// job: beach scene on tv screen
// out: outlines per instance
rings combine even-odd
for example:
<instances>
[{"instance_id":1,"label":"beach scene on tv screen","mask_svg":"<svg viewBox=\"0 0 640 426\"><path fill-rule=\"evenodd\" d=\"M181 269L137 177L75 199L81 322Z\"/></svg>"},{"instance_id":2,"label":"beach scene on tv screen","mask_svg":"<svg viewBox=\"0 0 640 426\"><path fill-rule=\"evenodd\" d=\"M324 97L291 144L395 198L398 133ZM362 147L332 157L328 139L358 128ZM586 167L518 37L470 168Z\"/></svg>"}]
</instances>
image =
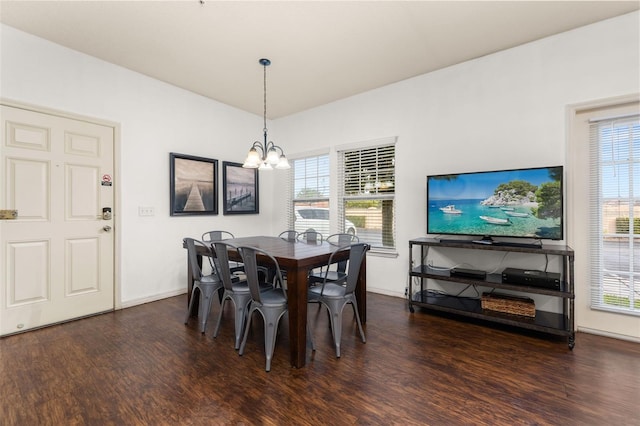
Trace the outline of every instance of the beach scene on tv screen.
<instances>
[{"instance_id":1,"label":"beach scene on tv screen","mask_svg":"<svg viewBox=\"0 0 640 426\"><path fill-rule=\"evenodd\" d=\"M485 236L521 237L539 239L552 239L557 240L562 238L562 167L551 167L530 169L428 176L428 233Z\"/></svg>"}]
</instances>

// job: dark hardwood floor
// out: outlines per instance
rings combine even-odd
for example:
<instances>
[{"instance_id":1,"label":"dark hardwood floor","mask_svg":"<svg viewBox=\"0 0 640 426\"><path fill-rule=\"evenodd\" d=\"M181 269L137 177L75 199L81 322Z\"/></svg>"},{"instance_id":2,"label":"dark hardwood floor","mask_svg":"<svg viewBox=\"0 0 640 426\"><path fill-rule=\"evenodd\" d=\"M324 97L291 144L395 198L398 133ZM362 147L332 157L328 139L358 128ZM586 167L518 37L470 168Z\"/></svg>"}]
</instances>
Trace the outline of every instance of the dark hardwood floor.
<instances>
[{"instance_id":1,"label":"dark hardwood floor","mask_svg":"<svg viewBox=\"0 0 640 426\"><path fill-rule=\"evenodd\" d=\"M271 372L265 372L261 322L258 318L242 358L233 348L233 325L231 311L226 312L220 336L213 340L212 334L219 305L215 305L206 335L202 337L193 318L185 327L186 295L0 339L0 424L5 425L326 425L416 425L640 425L640 344L578 333L573 352L562 339L446 318L419 311L410 315L404 300L369 293L366 345L360 341L350 308L345 311L342 358L336 360L325 313L310 305L309 314L313 320L317 351L309 354L305 369L290 368L286 327L280 329Z\"/></svg>"}]
</instances>

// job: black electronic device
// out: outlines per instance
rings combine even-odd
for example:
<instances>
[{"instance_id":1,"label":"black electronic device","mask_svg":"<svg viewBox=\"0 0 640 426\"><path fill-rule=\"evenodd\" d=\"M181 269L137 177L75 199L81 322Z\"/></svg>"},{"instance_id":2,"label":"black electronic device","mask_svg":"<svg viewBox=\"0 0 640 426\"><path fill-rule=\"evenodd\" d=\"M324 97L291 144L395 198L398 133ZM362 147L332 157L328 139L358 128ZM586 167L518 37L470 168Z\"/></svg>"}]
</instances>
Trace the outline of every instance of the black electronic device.
<instances>
[{"instance_id":1,"label":"black electronic device","mask_svg":"<svg viewBox=\"0 0 640 426\"><path fill-rule=\"evenodd\" d=\"M502 282L511 284L522 285L558 290L562 290L561 273L548 272L536 270L531 270L515 268L505 268L502 273Z\"/></svg>"},{"instance_id":2,"label":"black electronic device","mask_svg":"<svg viewBox=\"0 0 640 426\"><path fill-rule=\"evenodd\" d=\"M460 268L453 268L449 271L451 276L461 277L482 280L486 279L486 272L481 270L470 269Z\"/></svg>"}]
</instances>

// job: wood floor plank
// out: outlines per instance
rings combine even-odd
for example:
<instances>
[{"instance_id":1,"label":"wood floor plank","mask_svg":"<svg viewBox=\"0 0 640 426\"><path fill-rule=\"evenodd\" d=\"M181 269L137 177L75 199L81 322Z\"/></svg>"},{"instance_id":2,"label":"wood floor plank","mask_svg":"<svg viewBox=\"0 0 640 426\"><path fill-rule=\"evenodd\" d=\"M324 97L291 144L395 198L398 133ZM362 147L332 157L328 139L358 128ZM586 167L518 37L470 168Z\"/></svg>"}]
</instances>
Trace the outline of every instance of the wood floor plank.
<instances>
[{"instance_id":1,"label":"wood floor plank","mask_svg":"<svg viewBox=\"0 0 640 426\"><path fill-rule=\"evenodd\" d=\"M289 365L287 321L282 321L270 373L265 372L262 321L256 316L243 357L234 350L233 316L230 305L225 311L221 332L215 340L212 335L219 306L214 306L206 335L202 336L194 318L185 327L186 296L180 296L0 339L0 425L322 425L373 425L384 424L421 425L640 425L640 344L578 333L574 350L570 352L565 340L487 324L482 324L421 312L410 314L404 300L370 293L368 299L367 344L361 343L351 309L345 309L341 359L336 359L326 313L313 305L308 308L318 351L308 353L307 366L297 370Z\"/></svg>"}]
</instances>

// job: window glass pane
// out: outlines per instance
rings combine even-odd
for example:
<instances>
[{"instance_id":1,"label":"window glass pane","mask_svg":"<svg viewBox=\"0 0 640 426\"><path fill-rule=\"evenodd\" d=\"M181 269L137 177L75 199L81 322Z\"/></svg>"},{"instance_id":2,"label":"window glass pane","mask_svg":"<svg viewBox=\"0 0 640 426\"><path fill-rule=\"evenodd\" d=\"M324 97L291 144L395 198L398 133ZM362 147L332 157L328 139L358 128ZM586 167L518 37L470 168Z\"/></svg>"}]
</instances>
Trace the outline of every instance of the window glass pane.
<instances>
[{"instance_id":1,"label":"window glass pane","mask_svg":"<svg viewBox=\"0 0 640 426\"><path fill-rule=\"evenodd\" d=\"M640 239L634 237L633 242L633 254L632 258L633 264L633 270L635 274L640 274ZM638 292L640 292L640 287L635 287ZM639 298L640 297L640 293L638 293Z\"/></svg>"},{"instance_id":2,"label":"window glass pane","mask_svg":"<svg viewBox=\"0 0 640 426\"><path fill-rule=\"evenodd\" d=\"M294 178L292 200L293 211L290 215L289 227L299 232L303 232L312 229L322 233L324 237L329 235L330 228L329 206L330 184L329 155L320 155L293 160Z\"/></svg>"},{"instance_id":3,"label":"window glass pane","mask_svg":"<svg viewBox=\"0 0 640 426\"><path fill-rule=\"evenodd\" d=\"M602 214L603 230L604 234L629 234L630 230L629 211L629 203L625 200L609 200L602 203Z\"/></svg>"},{"instance_id":4,"label":"window glass pane","mask_svg":"<svg viewBox=\"0 0 640 426\"><path fill-rule=\"evenodd\" d=\"M293 160L294 177L293 188L293 195L294 199L314 199L329 198L329 162L328 155L319 156Z\"/></svg>"},{"instance_id":5,"label":"window glass pane","mask_svg":"<svg viewBox=\"0 0 640 426\"><path fill-rule=\"evenodd\" d=\"M630 257L629 238L619 237L612 237L605 240L603 244L603 267L605 270L610 272L615 271L627 271L630 263Z\"/></svg>"},{"instance_id":6,"label":"window glass pane","mask_svg":"<svg viewBox=\"0 0 640 426\"><path fill-rule=\"evenodd\" d=\"M360 241L369 243L372 247L391 248L395 247L394 233L394 201L391 199L387 200L346 200L344 204L345 210L345 231L350 232L353 228Z\"/></svg>"},{"instance_id":7,"label":"window glass pane","mask_svg":"<svg viewBox=\"0 0 640 426\"><path fill-rule=\"evenodd\" d=\"M640 163L636 163L632 164L632 192L631 196L635 198L639 198L640 200ZM638 157L635 158L640 158L640 156Z\"/></svg>"},{"instance_id":8,"label":"window glass pane","mask_svg":"<svg viewBox=\"0 0 640 426\"><path fill-rule=\"evenodd\" d=\"M628 308L630 305L629 291L630 287L630 274L612 273L604 273L602 286L603 290L602 294L603 298L602 302L606 305L610 305Z\"/></svg>"},{"instance_id":9,"label":"window glass pane","mask_svg":"<svg viewBox=\"0 0 640 426\"><path fill-rule=\"evenodd\" d=\"M629 130L629 126L618 126L613 127L612 137L613 159L615 161L629 160L630 148Z\"/></svg>"},{"instance_id":10,"label":"window glass pane","mask_svg":"<svg viewBox=\"0 0 640 426\"><path fill-rule=\"evenodd\" d=\"M304 232L310 230L314 230L323 234L324 239L325 238L330 235L329 208L328 210L329 205L328 201L318 201L314 202L302 201L296 201L294 204L294 215L295 217L293 229L299 232Z\"/></svg>"},{"instance_id":11,"label":"window glass pane","mask_svg":"<svg viewBox=\"0 0 640 426\"><path fill-rule=\"evenodd\" d=\"M603 165L602 170L602 195L604 199L613 198L624 197L628 198L630 194L629 187L630 182L629 173L629 164L625 163L626 164L614 165Z\"/></svg>"}]
</instances>

